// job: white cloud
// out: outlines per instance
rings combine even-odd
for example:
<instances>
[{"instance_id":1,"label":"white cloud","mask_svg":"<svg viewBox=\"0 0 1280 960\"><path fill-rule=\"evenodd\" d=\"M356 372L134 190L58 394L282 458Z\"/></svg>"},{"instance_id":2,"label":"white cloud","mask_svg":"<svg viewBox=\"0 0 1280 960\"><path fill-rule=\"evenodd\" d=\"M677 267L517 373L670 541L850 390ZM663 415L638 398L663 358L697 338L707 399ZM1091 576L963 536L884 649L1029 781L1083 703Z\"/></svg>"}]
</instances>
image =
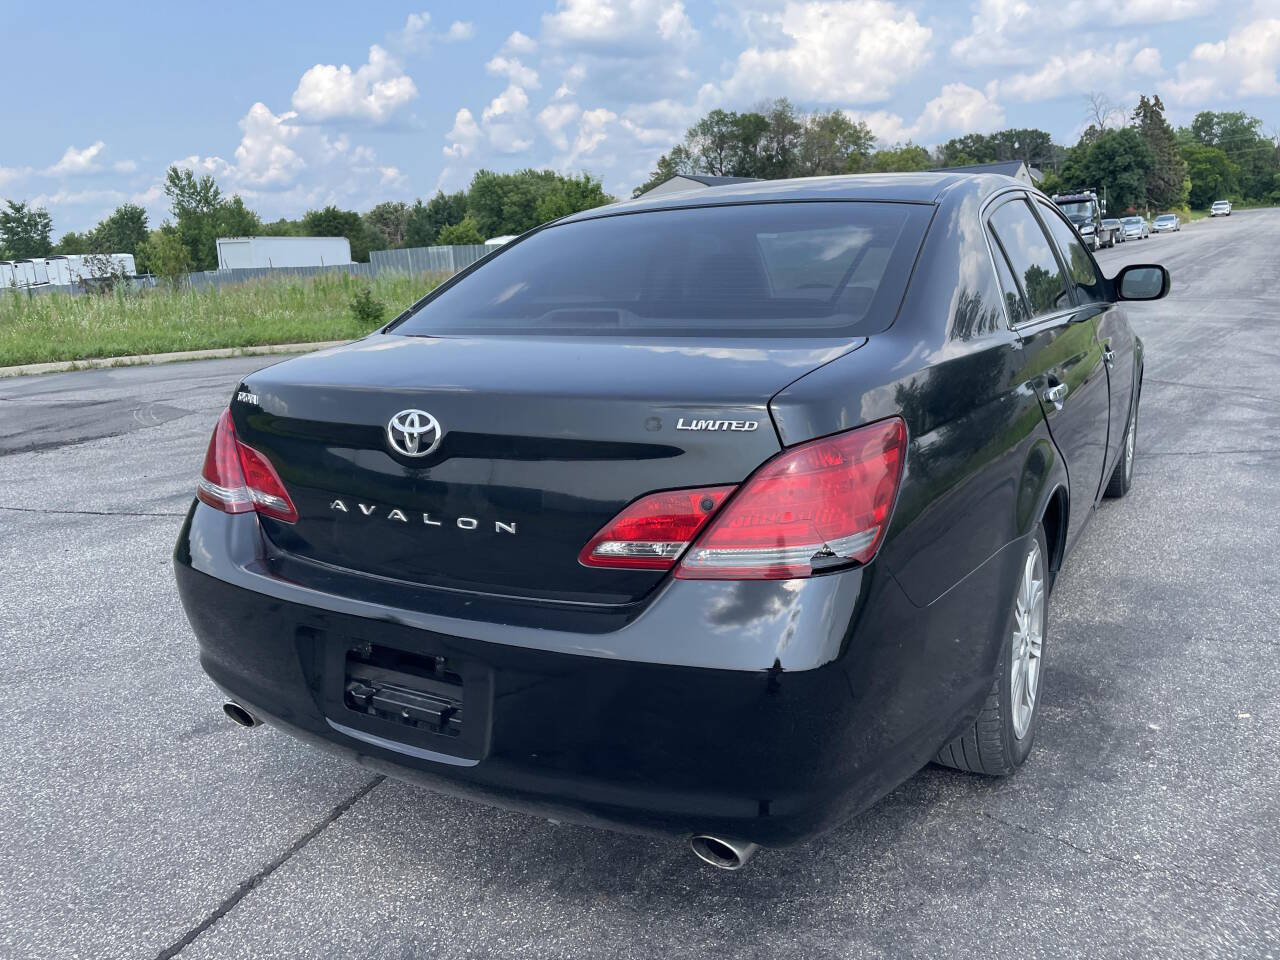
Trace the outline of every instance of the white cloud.
<instances>
[{"instance_id":1,"label":"white cloud","mask_svg":"<svg viewBox=\"0 0 1280 960\"><path fill-rule=\"evenodd\" d=\"M538 115L537 122L553 145L560 150L568 150L568 139L563 130L567 125L577 118L580 113L580 108L576 103L568 102L553 102L545 107Z\"/></svg>"},{"instance_id":2,"label":"white cloud","mask_svg":"<svg viewBox=\"0 0 1280 960\"><path fill-rule=\"evenodd\" d=\"M399 47L407 52L422 52L429 48L431 39L430 28L431 16L429 12L424 11L420 13L411 13L407 16L405 25L395 37Z\"/></svg>"},{"instance_id":3,"label":"white cloud","mask_svg":"<svg viewBox=\"0 0 1280 960\"><path fill-rule=\"evenodd\" d=\"M113 171L120 174L128 174L136 172L138 167L137 163L132 160L126 159L113 162L112 167Z\"/></svg>"},{"instance_id":4,"label":"white cloud","mask_svg":"<svg viewBox=\"0 0 1280 960\"><path fill-rule=\"evenodd\" d=\"M48 169L47 173L54 176L83 174L94 172L102 168L98 158L105 148L104 142L100 140L89 146L79 150L73 146L68 147L59 161Z\"/></svg>"},{"instance_id":5,"label":"white cloud","mask_svg":"<svg viewBox=\"0 0 1280 960\"><path fill-rule=\"evenodd\" d=\"M444 155L458 159L463 159L469 156L474 150L477 142L481 136L481 132L471 112L466 108L462 108L457 111L453 127L445 135L445 139L451 142L443 150Z\"/></svg>"},{"instance_id":6,"label":"white cloud","mask_svg":"<svg viewBox=\"0 0 1280 960\"><path fill-rule=\"evenodd\" d=\"M617 114L605 108L597 108L592 110L584 111L580 119L578 133L569 156L566 160L566 165L573 163L582 155L593 153L605 140L607 136L606 129L609 123L617 120Z\"/></svg>"},{"instance_id":7,"label":"white cloud","mask_svg":"<svg viewBox=\"0 0 1280 960\"><path fill-rule=\"evenodd\" d=\"M664 145L669 146L682 140L688 128L697 120L699 112L697 105L682 103L669 98L631 105L623 111L619 124L641 143L647 145Z\"/></svg>"},{"instance_id":8,"label":"white cloud","mask_svg":"<svg viewBox=\"0 0 1280 960\"><path fill-rule=\"evenodd\" d=\"M0 188L3 188L6 184L14 182L28 175L31 171L31 167L8 167L0 166Z\"/></svg>"},{"instance_id":9,"label":"white cloud","mask_svg":"<svg viewBox=\"0 0 1280 960\"><path fill-rule=\"evenodd\" d=\"M887 98L895 86L907 79L929 59L932 31L918 21L913 13L885 0L811 0L807 2L788 2L780 12L762 15L785 41L782 46L750 46L739 54L734 70L724 87L729 98L736 101L767 96L788 95L803 101L832 102L870 102Z\"/></svg>"},{"instance_id":10,"label":"white cloud","mask_svg":"<svg viewBox=\"0 0 1280 960\"><path fill-rule=\"evenodd\" d=\"M1061 0L974 0L969 34L951 44L951 54L957 60L971 66L999 64L1008 65L1031 65L1062 50L1060 39L1063 31L1172 22L1204 16L1221 5L1221 0Z\"/></svg>"},{"instance_id":11,"label":"white cloud","mask_svg":"<svg viewBox=\"0 0 1280 960\"><path fill-rule=\"evenodd\" d=\"M631 55L652 50L658 44L685 46L695 41L698 35L681 2L674 0L557 0L557 12L543 15L544 33L554 43L565 46L610 47Z\"/></svg>"},{"instance_id":12,"label":"white cloud","mask_svg":"<svg viewBox=\"0 0 1280 960\"><path fill-rule=\"evenodd\" d=\"M1114 91L1117 84L1126 84L1126 80L1122 66L1130 60L1138 46L1138 41L1123 41L1113 44L1072 48L1047 58L1038 71L1014 74L998 83L1001 95L1024 101L1044 100L1096 90Z\"/></svg>"},{"instance_id":13,"label":"white cloud","mask_svg":"<svg viewBox=\"0 0 1280 960\"><path fill-rule=\"evenodd\" d=\"M502 50L516 54L526 54L534 52L538 46L536 41L518 30L511 33L504 43Z\"/></svg>"},{"instance_id":14,"label":"white cloud","mask_svg":"<svg viewBox=\"0 0 1280 960\"><path fill-rule=\"evenodd\" d=\"M529 149L533 144L533 139L525 135L520 128L512 124L499 123L486 127L489 145L499 152L508 154L521 153Z\"/></svg>"},{"instance_id":15,"label":"white cloud","mask_svg":"<svg viewBox=\"0 0 1280 960\"><path fill-rule=\"evenodd\" d=\"M60 190L50 194L39 194L28 201L28 205L32 208L65 206L87 204L118 204L126 200L126 194L116 189L90 189L77 191Z\"/></svg>"},{"instance_id":16,"label":"white cloud","mask_svg":"<svg viewBox=\"0 0 1280 960\"><path fill-rule=\"evenodd\" d=\"M482 120L487 122L499 117L521 115L528 107L529 99L523 88L516 84L511 84L495 98L482 110Z\"/></svg>"},{"instance_id":17,"label":"white cloud","mask_svg":"<svg viewBox=\"0 0 1280 960\"><path fill-rule=\"evenodd\" d=\"M407 178L397 167L388 165L377 167L380 178L379 181L379 186L384 187L401 188L407 185Z\"/></svg>"},{"instance_id":18,"label":"white cloud","mask_svg":"<svg viewBox=\"0 0 1280 960\"><path fill-rule=\"evenodd\" d=\"M442 38L447 42L456 42L470 39L474 34L474 24L469 21L453 21L448 30Z\"/></svg>"},{"instance_id":19,"label":"white cloud","mask_svg":"<svg viewBox=\"0 0 1280 960\"><path fill-rule=\"evenodd\" d=\"M257 186L290 183L307 164L290 145L298 136L299 126L288 123L297 116L293 111L275 115L261 102L256 102L240 123L244 135L235 152L238 181Z\"/></svg>"},{"instance_id":20,"label":"white cloud","mask_svg":"<svg viewBox=\"0 0 1280 960\"><path fill-rule=\"evenodd\" d=\"M555 92L554 99L563 99L573 95L578 86L585 80L587 72L586 64L578 61L566 70L562 78L562 82Z\"/></svg>"},{"instance_id":21,"label":"white cloud","mask_svg":"<svg viewBox=\"0 0 1280 960\"><path fill-rule=\"evenodd\" d=\"M504 56L500 54L494 57L486 63L485 68L489 73L507 77L511 83L530 89L537 89L539 85L539 77L537 71L524 65L518 58Z\"/></svg>"},{"instance_id":22,"label":"white cloud","mask_svg":"<svg viewBox=\"0 0 1280 960\"><path fill-rule=\"evenodd\" d=\"M1146 76L1160 76L1163 72L1160 51L1153 47L1146 47L1134 54L1130 67L1135 73Z\"/></svg>"},{"instance_id":23,"label":"white cloud","mask_svg":"<svg viewBox=\"0 0 1280 960\"><path fill-rule=\"evenodd\" d=\"M1164 85L1164 92L1175 102L1200 105L1207 101L1233 97L1280 97L1280 19L1260 19L1232 32L1226 39L1215 43L1201 43L1194 48L1188 58L1177 66L1175 78Z\"/></svg>"},{"instance_id":24,"label":"white cloud","mask_svg":"<svg viewBox=\"0 0 1280 960\"><path fill-rule=\"evenodd\" d=\"M928 138L938 139L944 134L968 132L985 133L1000 129L1005 121L1004 110L994 98L996 85L990 84L985 92L962 83L952 83L943 86L938 96L927 102L918 118L910 125L898 114L886 111L861 112L845 111L849 118L865 122L883 145L901 143L909 140L919 142Z\"/></svg>"},{"instance_id":25,"label":"white cloud","mask_svg":"<svg viewBox=\"0 0 1280 960\"><path fill-rule=\"evenodd\" d=\"M337 119L362 119L377 123L385 122L398 109L417 97L418 91L412 79L404 73L400 63L378 44L370 46L368 63L353 71L346 63L341 66L316 64L305 72L292 96L292 106L304 117L314 120Z\"/></svg>"}]
</instances>

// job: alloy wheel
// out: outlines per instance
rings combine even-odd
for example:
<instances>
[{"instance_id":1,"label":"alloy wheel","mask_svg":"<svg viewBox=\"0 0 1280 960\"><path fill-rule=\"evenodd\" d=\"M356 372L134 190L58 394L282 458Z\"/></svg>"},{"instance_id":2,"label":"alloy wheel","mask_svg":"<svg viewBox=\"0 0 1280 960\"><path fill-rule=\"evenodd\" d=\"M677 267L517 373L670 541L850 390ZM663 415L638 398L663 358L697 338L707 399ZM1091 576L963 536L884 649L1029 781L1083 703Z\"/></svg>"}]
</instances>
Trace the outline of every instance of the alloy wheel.
<instances>
[{"instance_id":1,"label":"alloy wheel","mask_svg":"<svg viewBox=\"0 0 1280 960\"><path fill-rule=\"evenodd\" d=\"M1010 679L1013 729L1016 738L1020 740L1027 735L1034 715L1039 682L1045 623L1045 581L1044 558L1038 542L1033 541L1025 562L1015 603Z\"/></svg>"}]
</instances>

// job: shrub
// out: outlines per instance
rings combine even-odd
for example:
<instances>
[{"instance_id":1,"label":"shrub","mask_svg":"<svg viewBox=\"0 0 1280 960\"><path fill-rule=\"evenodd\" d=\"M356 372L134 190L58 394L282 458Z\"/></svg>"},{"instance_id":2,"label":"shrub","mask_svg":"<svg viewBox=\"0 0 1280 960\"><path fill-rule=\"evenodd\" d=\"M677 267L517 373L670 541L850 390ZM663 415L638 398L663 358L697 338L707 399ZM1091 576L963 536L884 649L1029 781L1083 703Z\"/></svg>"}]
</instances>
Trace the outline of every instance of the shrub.
<instances>
[{"instance_id":1,"label":"shrub","mask_svg":"<svg viewBox=\"0 0 1280 960\"><path fill-rule=\"evenodd\" d=\"M356 293L350 302L351 313L358 322L372 326L378 324L386 313L386 307L384 302L375 298L370 287L366 286Z\"/></svg>"}]
</instances>

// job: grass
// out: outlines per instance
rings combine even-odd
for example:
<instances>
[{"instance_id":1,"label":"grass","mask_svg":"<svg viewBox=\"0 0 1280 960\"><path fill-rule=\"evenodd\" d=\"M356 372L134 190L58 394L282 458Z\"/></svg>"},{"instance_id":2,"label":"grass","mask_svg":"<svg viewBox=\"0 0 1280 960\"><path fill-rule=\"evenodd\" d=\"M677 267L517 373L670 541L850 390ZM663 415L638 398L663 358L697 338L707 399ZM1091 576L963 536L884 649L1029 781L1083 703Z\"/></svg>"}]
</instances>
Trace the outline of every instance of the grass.
<instances>
[{"instance_id":1,"label":"grass","mask_svg":"<svg viewBox=\"0 0 1280 960\"><path fill-rule=\"evenodd\" d=\"M104 295L30 294L14 291L0 291L0 366L192 350L351 339L365 335L380 324L355 318L350 302L363 289L371 286L373 298L386 304L385 322L444 280L440 274L383 273L370 280L336 272L305 278L292 277L270 278L219 289L120 291Z\"/></svg>"}]
</instances>

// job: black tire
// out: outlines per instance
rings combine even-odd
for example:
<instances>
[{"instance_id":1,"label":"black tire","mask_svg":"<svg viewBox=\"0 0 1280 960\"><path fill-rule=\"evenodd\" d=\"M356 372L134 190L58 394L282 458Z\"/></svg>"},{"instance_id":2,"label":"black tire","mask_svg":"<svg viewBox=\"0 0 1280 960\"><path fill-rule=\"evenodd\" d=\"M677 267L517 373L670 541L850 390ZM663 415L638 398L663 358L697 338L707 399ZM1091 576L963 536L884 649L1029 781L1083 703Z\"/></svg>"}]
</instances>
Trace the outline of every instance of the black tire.
<instances>
[{"instance_id":1,"label":"black tire","mask_svg":"<svg viewBox=\"0 0 1280 960\"><path fill-rule=\"evenodd\" d=\"M1018 571L1019 585L1027 562L1032 556L1033 546L1039 550L1043 588L1039 681L1030 718L1021 737L1016 735L1013 707L1012 671L1018 587L1015 587L1015 602L1011 605L995 676L985 703L971 726L937 753L934 759L937 764L964 771L991 776L1009 776L1022 765L1031 752L1038 726L1044 686L1043 659L1047 635L1050 578L1047 542L1043 526L1038 525L1028 544Z\"/></svg>"},{"instance_id":2,"label":"black tire","mask_svg":"<svg viewBox=\"0 0 1280 960\"><path fill-rule=\"evenodd\" d=\"M1136 458L1136 437L1138 417L1138 403L1135 397L1122 441L1122 454L1104 491L1104 498L1117 499L1124 497L1131 489Z\"/></svg>"}]
</instances>

